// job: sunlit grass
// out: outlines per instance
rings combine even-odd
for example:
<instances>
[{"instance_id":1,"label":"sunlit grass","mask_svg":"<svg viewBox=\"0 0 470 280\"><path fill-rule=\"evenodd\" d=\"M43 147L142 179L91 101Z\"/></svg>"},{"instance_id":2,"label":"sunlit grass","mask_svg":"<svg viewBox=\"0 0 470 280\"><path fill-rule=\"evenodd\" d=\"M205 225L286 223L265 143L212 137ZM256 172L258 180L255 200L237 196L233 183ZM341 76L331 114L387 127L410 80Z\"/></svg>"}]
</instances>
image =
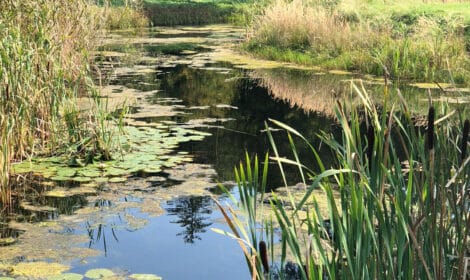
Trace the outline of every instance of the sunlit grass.
<instances>
[{"instance_id":1,"label":"sunlit grass","mask_svg":"<svg viewBox=\"0 0 470 280\"><path fill-rule=\"evenodd\" d=\"M461 15L447 10L440 11L437 4L432 4L429 9L423 4L416 10L402 8L407 5L399 5L406 13L398 9L382 13L375 3L356 2L352 3L339 1L336 5L327 5L320 1L308 1L296 0L292 1L276 0L256 17L245 48L259 56L267 58L311 65L319 65L329 69L336 68L345 69L384 76L394 79L408 79L446 82L452 80L457 83L468 83L470 75L469 69L470 59L467 50L470 45L466 27L468 19L465 13ZM467 3L449 4L450 6L463 8Z\"/></svg>"}]
</instances>

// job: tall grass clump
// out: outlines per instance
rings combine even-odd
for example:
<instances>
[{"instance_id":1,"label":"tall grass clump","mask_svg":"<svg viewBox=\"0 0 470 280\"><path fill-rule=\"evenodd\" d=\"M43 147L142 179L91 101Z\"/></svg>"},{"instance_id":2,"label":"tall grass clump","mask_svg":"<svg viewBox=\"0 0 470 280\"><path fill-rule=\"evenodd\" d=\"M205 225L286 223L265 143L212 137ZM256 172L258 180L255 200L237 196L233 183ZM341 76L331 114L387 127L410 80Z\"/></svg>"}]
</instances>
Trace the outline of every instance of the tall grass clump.
<instances>
[{"instance_id":1,"label":"tall grass clump","mask_svg":"<svg viewBox=\"0 0 470 280\"><path fill-rule=\"evenodd\" d=\"M336 163L331 166L325 166L316 149L311 145L312 156L317 162L316 166L308 168L301 163L294 144L295 137L308 143L306 139L294 129L278 122L272 123L286 130L292 149L293 159L278 154L274 140L269 135L273 153L272 160L278 162L281 172L286 164L297 166L308 185L300 198L291 194L285 200L275 196L269 201L275 223L280 231L280 253L271 255L271 273L261 273L260 251L251 250L253 260L258 260L258 273L252 276L257 279L285 279L287 272L286 265L293 262L297 268L296 275L302 279L464 279L467 272L470 221L468 189L470 180L470 155L466 152L468 145L469 120L463 121L458 112L450 112L445 105L430 107L427 120L413 115L406 104L385 104L378 109L363 89L353 86L355 93L362 101L362 105L354 108L347 106L345 102L336 106L336 116L343 132L339 139L323 133L317 135L331 151ZM237 223L239 232L257 225L258 233L272 251L275 246L267 236L276 235L276 227L263 227L268 232L262 235L258 229L269 219L262 216L247 215L246 222ZM240 209L250 208L254 200L260 202L261 193L248 192L252 196L239 200ZM322 210L317 195L319 191L327 196L327 215ZM238 177L238 184L243 194L247 192L247 183ZM244 221L239 216L227 216L227 221ZM240 237L250 247L256 248L252 240Z\"/></svg>"},{"instance_id":2,"label":"tall grass clump","mask_svg":"<svg viewBox=\"0 0 470 280\"><path fill-rule=\"evenodd\" d=\"M213 2L204 2L200 3L196 2L173 2L151 3L149 2L144 5L144 9L146 14L149 18L153 25L161 26L184 25L196 25L220 23L227 23L235 8L233 5L221 4Z\"/></svg>"},{"instance_id":3,"label":"tall grass clump","mask_svg":"<svg viewBox=\"0 0 470 280\"><path fill-rule=\"evenodd\" d=\"M397 79L409 79L433 81L448 81L452 79L459 83L468 82L470 61L466 48L465 33L465 18L444 14L418 14L412 21L407 21L395 14L364 14L349 7L345 8L345 1L285 0L275 0L254 21L245 48L249 51L266 58L306 64L316 64L329 68L337 68L360 71L366 73L384 75Z\"/></svg>"},{"instance_id":4,"label":"tall grass clump","mask_svg":"<svg viewBox=\"0 0 470 280\"><path fill-rule=\"evenodd\" d=\"M104 9L104 21L106 29L112 30L117 29L124 29L145 27L149 27L149 20L143 9L144 5L142 1L139 0L135 1L122 0L124 1L102 1L101 5L98 9Z\"/></svg>"},{"instance_id":5,"label":"tall grass clump","mask_svg":"<svg viewBox=\"0 0 470 280\"><path fill-rule=\"evenodd\" d=\"M59 0L25 1L8 0L0 2L0 174L1 204L8 203L9 184L12 163L38 155L48 155L58 153L61 147L74 143L85 142L94 132L88 128L96 126L95 118L87 118L78 110L76 98L80 96L87 96L94 90L90 77L90 51L94 48L103 15L99 10L95 9L89 0Z\"/></svg>"}]
</instances>

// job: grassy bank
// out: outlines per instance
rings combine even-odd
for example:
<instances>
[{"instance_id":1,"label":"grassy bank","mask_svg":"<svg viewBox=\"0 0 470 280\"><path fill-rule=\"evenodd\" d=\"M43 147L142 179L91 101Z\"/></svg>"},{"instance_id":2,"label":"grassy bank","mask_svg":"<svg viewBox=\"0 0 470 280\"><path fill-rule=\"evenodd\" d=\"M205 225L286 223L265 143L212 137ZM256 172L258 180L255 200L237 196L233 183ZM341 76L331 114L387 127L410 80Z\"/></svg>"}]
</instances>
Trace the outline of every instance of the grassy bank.
<instances>
[{"instance_id":1,"label":"grassy bank","mask_svg":"<svg viewBox=\"0 0 470 280\"><path fill-rule=\"evenodd\" d=\"M423 3L403 4L408 1L395 1L386 5L373 1L331 1L297 0L291 1L275 0L253 21L251 33L244 48L260 57L311 65L320 65L329 69L348 69L383 76L385 75L392 79L407 79L443 82L453 80L458 83L470 83L470 58L468 52L470 44L470 32L468 26L470 19L468 2L441 4L435 3L427 4Z\"/></svg>"},{"instance_id":2,"label":"grassy bank","mask_svg":"<svg viewBox=\"0 0 470 280\"><path fill-rule=\"evenodd\" d=\"M275 121L269 124L286 130L292 149L291 156L278 154L273 137L269 136L272 146L272 160L277 162L282 173L284 165L294 165L301 172L305 188L294 195L291 185L298 182L285 182L287 197L271 196L264 195L268 162L267 157L262 173L257 162L240 165L236 172L240 195L239 199L232 198L241 206L237 210L220 207L232 230L231 235L237 238L246 258L254 279L464 279L468 270L468 235L470 228L470 217L467 206L468 198L467 188L470 176L469 136L470 122L461 118L463 113L448 112L446 104L438 104L430 108L427 120L417 123L406 103L383 105L379 110L362 89L353 86L354 91L364 102L357 108L350 107L347 100L336 106L336 115L342 128L342 134L339 138L323 133L318 134L324 144L321 149L330 149L335 160L333 166L327 166L318 156L318 149L310 145L317 166L305 166L300 162L295 145L296 140L307 141L295 130ZM273 241L280 235L280 245ZM326 201L319 200L326 196Z\"/></svg>"}]
</instances>

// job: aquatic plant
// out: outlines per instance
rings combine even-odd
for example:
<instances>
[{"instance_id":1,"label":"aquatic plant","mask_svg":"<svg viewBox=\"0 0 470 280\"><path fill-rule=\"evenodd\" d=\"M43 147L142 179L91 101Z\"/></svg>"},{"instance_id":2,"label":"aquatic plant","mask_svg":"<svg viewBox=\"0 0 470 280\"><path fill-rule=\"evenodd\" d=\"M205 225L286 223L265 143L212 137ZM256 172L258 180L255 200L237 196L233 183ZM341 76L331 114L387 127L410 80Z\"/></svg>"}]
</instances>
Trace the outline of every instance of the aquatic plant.
<instances>
[{"instance_id":1,"label":"aquatic plant","mask_svg":"<svg viewBox=\"0 0 470 280\"><path fill-rule=\"evenodd\" d=\"M77 105L77 98L88 96L97 103L95 107L102 111L102 106L98 102L100 98L91 77L90 62L92 58L90 53L95 47L102 26L103 10L97 8L88 0L73 1L69 0L54 1L50 0L29 2L11 0L0 2L0 132L0 195L2 204L6 204L9 199L11 166L13 162L25 160L37 155L53 155L68 152L74 147L77 151L70 154L74 156L82 156L83 146L94 147L93 153L101 153L104 159L110 159L106 156L110 146L108 121L110 117L109 112L92 116L80 110Z\"/></svg>"},{"instance_id":2,"label":"aquatic plant","mask_svg":"<svg viewBox=\"0 0 470 280\"><path fill-rule=\"evenodd\" d=\"M273 245L273 225L267 219L263 224L258 224L258 219L259 215L263 215L263 197L266 190L266 186L268 162L268 157L267 153L264 162L264 167L261 174L259 168L258 157L255 157L252 164L248 154L246 154L246 164L240 163L239 168L235 168L235 175L238 187L240 198L235 198L224 186L220 186L236 205L238 204L243 214L239 215L236 210L229 206L224 207L216 200L214 201L223 215L230 228L232 233L225 232L217 229L212 230L231 237L237 240L244 254L248 266L252 275L253 279L263 279L263 270L269 273L269 266L267 258L268 252L267 253L266 242ZM260 245L258 252L257 246L258 242ZM243 218L247 218L246 222Z\"/></svg>"},{"instance_id":3,"label":"aquatic plant","mask_svg":"<svg viewBox=\"0 0 470 280\"><path fill-rule=\"evenodd\" d=\"M464 147L468 146L468 122L451 116L456 112L449 112L446 105L434 104L424 125L408 108L407 103L393 104L383 104L379 110L363 89L353 85L354 92L363 102L359 107L348 106L348 102L338 103L336 107L336 116L343 132L339 139L324 133L318 133L325 149L326 145L336 160L332 166L325 166L318 154L318 150L293 128L273 120L273 124L285 130L292 147L293 160L278 154L273 137L269 136L272 146L272 160L277 161L282 175L285 165L296 166L308 185L300 199L293 195L286 180L287 199L275 195L269 200L276 227L264 227L267 236L276 235L276 228L280 230L281 241L278 257L274 260L269 274L258 273L263 270L259 264L253 278L266 279L286 276L288 263L295 263L298 268L298 276L303 279L421 279L462 279L467 270L465 261L468 244L466 237L469 231L468 198L467 188L470 176L470 157L463 155ZM243 232L270 220L268 215L259 216L245 215L246 222L231 209L232 216L224 215L229 222L237 226L236 231ZM300 162L294 143L294 136L305 142L310 146L317 167L307 167ZM238 180L240 192L248 194L249 198L240 199L239 206L242 210L251 207L254 201L262 202L260 192L251 192L248 184ZM327 195L327 215L323 214L315 190ZM244 242L245 248L254 248L256 244L252 239L239 236ZM260 259L260 252L252 249L253 258ZM275 244L267 242L269 249L274 250Z\"/></svg>"}]
</instances>

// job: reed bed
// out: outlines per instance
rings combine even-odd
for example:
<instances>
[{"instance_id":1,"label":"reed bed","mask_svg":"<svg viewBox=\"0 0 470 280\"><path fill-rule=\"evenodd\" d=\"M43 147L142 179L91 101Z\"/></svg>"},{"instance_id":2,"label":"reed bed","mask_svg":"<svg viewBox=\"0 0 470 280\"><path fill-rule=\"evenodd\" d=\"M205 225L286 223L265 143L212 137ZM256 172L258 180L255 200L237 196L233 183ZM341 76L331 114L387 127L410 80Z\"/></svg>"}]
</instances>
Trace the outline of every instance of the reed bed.
<instances>
[{"instance_id":1,"label":"reed bed","mask_svg":"<svg viewBox=\"0 0 470 280\"><path fill-rule=\"evenodd\" d=\"M276 0L254 19L245 49L265 58L313 65L317 64L329 68L337 68L360 71L396 79L414 79L432 81L448 81L453 79L459 83L468 82L470 61L466 48L466 18L438 12L408 15L388 14L358 11L352 8L348 1Z\"/></svg>"},{"instance_id":2,"label":"reed bed","mask_svg":"<svg viewBox=\"0 0 470 280\"><path fill-rule=\"evenodd\" d=\"M272 160L278 163L282 175L285 164L296 166L307 184L304 194L299 200L290 195L285 199L274 196L266 206L262 185L266 182L267 170L260 174L256 162L240 166L236 173L240 196L239 200L234 198L241 212L219 205L233 232L225 233L237 239L241 246L251 269L253 279L287 279L288 274L293 271L297 279L464 279L468 270L468 257L470 221L468 184L470 180L469 129L469 120L464 120L462 112L450 111L446 105L431 106L424 126L416 126L416 119L406 103L384 104L378 109L363 89L354 85L354 93L363 101L359 107L347 106L348 102L337 103L336 116L343 130L342 136L338 139L319 131L318 136L323 142L322 149L329 148L336 161L332 166L325 166L316 148L310 145L317 166L311 167L303 166L295 147L295 138L309 142L293 128L273 120L272 124L285 130L292 148L292 156L279 155L273 137L269 135L272 146ZM323 214L314 191L320 191L327 195L328 216ZM262 207L271 209L272 215L253 215ZM274 236L280 236L280 249L278 253L274 253L276 246ZM289 194L288 181L284 185Z\"/></svg>"},{"instance_id":3,"label":"reed bed","mask_svg":"<svg viewBox=\"0 0 470 280\"><path fill-rule=\"evenodd\" d=\"M7 0L0 2L0 147L0 205L8 204L10 193L11 167L12 163L40 155L52 155L62 153L82 153L89 148L94 149L98 153L107 153L109 141L104 140L104 121L95 116L89 115L97 112L81 112L77 106L76 98L80 96L89 96L99 101L99 95L93 83L90 70L91 52L95 47L105 16L104 9L98 9L93 2L86 0L57 0L27 1Z\"/></svg>"}]
</instances>

